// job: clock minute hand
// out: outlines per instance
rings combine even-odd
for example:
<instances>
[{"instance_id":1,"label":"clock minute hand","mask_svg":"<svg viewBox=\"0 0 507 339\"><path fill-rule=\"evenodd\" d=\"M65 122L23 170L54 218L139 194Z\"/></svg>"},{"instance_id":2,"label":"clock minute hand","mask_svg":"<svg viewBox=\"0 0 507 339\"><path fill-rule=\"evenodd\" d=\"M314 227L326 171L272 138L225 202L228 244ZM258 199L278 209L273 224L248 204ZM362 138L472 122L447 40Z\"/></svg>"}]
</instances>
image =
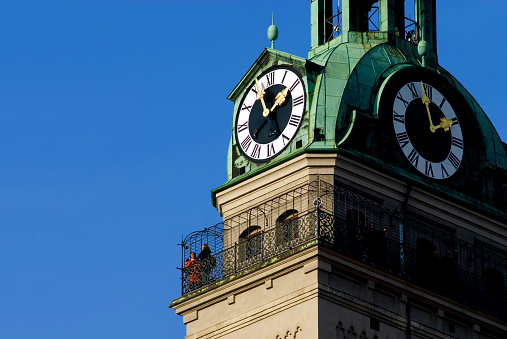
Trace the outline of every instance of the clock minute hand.
<instances>
[{"instance_id":1,"label":"clock minute hand","mask_svg":"<svg viewBox=\"0 0 507 339\"><path fill-rule=\"evenodd\" d=\"M430 130L433 134L434 133L436 129L432 122L429 106L430 102L431 102L429 98L427 97L422 80L421 82L421 86L423 94L422 100L423 104L425 104L429 120L430 124Z\"/></svg>"},{"instance_id":2,"label":"clock minute hand","mask_svg":"<svg viewBox=\"0 0 507 339\"><path fill-rule=\"evenodd\" d=\"M268 116L270 111L266 107L263 96L264 96L265 92L265 91L261 86L257 79L257 77L255 80L257 89L257 93L256 98L258 101L260 98L263 108L263 116L266 117Z\"/></svg>"}]
</instances>

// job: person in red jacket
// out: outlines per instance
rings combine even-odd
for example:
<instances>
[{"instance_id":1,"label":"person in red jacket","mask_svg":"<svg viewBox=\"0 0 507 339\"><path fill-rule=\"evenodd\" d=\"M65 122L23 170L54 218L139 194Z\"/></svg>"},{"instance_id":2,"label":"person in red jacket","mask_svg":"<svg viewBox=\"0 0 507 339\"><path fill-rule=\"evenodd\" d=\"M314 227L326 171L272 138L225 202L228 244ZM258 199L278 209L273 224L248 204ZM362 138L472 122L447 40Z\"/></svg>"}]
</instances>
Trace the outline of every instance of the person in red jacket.
<instances>
[{"instance_id":1,"label":"person in red jacket","mask_svg":"<svg viewBox=\"0 0 507 339\"><path fill-rule=\"evenodd\" d=\"M199 263L199 259L196 257L196 253L195 252L191 252L190 254L190 258L186 260L186 269L187 279L189 286L190 290L197 288L200 280L200 276L198 272Z\"/></svg>"}]
</instances>

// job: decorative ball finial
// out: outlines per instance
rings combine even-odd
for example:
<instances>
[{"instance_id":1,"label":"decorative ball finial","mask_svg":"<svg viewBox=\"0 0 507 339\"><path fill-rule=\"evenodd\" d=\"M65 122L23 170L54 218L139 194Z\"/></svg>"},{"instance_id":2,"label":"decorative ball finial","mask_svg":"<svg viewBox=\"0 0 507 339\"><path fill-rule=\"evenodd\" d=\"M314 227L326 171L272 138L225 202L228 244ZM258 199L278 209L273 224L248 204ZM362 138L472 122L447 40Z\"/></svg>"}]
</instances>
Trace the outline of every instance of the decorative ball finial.
<instances>
[{"instance_id":1,"label":"decorative ball finial","mask_svg":"<svg viewBox=\"0 0 507 339\"><path fill-rule=\"evenodd\" d=\"M428 43L424 40L421 40L418 45L418 54L421 56L426 56L428 52L428 47L429 47Z\"/></svg>"},{"instance_id":2,"label":"decorative ball finial","mask_svg":"<svg viewBox=\"0 0 507 339\"><path fill-rule=\"evenodd\" d=\"M421 40L418 45L418 54L421 56L422 60L422 66L426 68L426 64L425 57L427 54L429 49L429 45L425 40Z\"/></svg>"},{"instance_id":3,"label":"decorative ball finial","mask_svg":"<svg viewBox=\"0 0 507 339\"><path fill-rule=\"evenodd\" d=\"M268 39L271 41L271 48L274 49L274 42L278 37L278 29L276 25L274 25L274 15L272 12L272 25L269 26L267 32Z\"/></svg>"}]
</instances>

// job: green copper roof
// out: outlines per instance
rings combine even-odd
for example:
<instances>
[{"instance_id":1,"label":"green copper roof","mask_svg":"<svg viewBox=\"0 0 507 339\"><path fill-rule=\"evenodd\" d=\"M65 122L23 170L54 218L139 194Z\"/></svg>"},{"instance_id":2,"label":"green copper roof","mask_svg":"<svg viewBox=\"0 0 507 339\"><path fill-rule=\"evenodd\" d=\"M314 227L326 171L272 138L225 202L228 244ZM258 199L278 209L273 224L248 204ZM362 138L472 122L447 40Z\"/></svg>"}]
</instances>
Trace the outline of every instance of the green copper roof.
<instances>
[{"instance_id":1,"label":"green copper roof","mask_svg":"<svg viewBox=\"0 0 507 339\"><path fill-rule=\"evenodd\" d=\"M328 50L310 60L325 67L319 82L316 87L319 93L314 93L315 102L310 113L315 129L314 142L307 147L328 148L334 148L343 143L353 125L354 119L350 106L375 118L376 110L375 108L378 90L383 80L393 73L401 69L409 67L421 67L421 62L417 55L417 46L405 51L386 43L376 44L352 43L344 43ZM486 156L490 166L507 170L507 156L504 145L491 122L479 105L466 89L449 73L437 64L433 63L430 67L435 72L445 77L453 86L457 88L470 107L480 125L484 139Z\"/></svg>"},{"instance_id":2,"label":"green copper roof","mask_svg":"<svg viewBox=\"0 0 507 339\"><path fill-rule=\"evenodd\" d=\"M391 76L407 69L422 69L422 65L416 44L400 40L397 46L387 42L382 34L349 34L349 42L331 41L326 48L316 48L311 51L312 58L308 60L272 49L266 48L227 98L235 102L234 113L237 109L244 90L260 72L274 65L286 64L293 65L303 76L308 93L307 115L303 124L298 133L299 139L306 140L301 148L289 148L277 157L265 163L246 163L247 169L245 174L233 177L231 173L241 158L233 159L234 148L232 137L228 155L228 167L229 179L227 183L212 191L213 203L217 192L222 190L272 167L276 166L304 152L344 152L367 164L405 178L411 182L429 186L433 189L469 203L475 204L466 193L460 193L459 189L446 187L438 183L432 183L404 168L398 163L383 158L376 148L379 143L378 137L385 135L385 131L378 131L377 106L385 85ZM443 77L459 92L466 102L474 119L479 127L475 137L481 139L481 146L474 151L482 154L478 157L483 163L474 170L476 174L485 167L498 172L481 175L483 181L490 182L482 188L485 192L490 185L495 187L496 193L483 193L490 198L504 194L502 186L507 184L507 157L506 148L487 116L475 100L454 77L438 65L436 55L426 59L425 68ZM479 204L484 204L484 209L495 210L493 202L482 201L479 197ZM356 148L354 144L358 140L364 143L363 148Z\"/></svg>"}]
</instances>

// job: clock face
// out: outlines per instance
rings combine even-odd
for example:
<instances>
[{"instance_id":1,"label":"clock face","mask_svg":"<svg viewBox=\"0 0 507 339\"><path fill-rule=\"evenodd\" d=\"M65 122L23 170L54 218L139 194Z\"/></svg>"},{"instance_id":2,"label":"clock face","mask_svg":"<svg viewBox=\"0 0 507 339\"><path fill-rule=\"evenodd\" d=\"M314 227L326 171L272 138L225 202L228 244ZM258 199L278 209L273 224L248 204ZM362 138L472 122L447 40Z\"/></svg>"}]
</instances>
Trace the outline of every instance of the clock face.
<instances>
[{"instance_id":1,"label":"clock face","mask_svg":"<svg viewBox=\"0 0 507 339\"><path fill-rule=\"evenodd\" d=\"M436 88L424 82L407 82L400 88L395 97L392 109L392 118L394 129L399 146L406 158L418 172L432 179L446 179L452 176L459 168L463 158L464 150L464 143L462 130L457 116L453 108L443 93Z\"/></svg>"},{"instance_id":2,"label":"clock face","mask_svg":"<svg viewBox=\"0 0 507 339\"><path fill-rule=\"evenodd\" d=\"M267 71L253 81L246 91L239 107L235 124L235 131L236 141L241 151L246 158L256 162L266 161L280 154L289 144L296 134L302 122L306 105L306 93L303 81L297 72L288 67L276 67Z\"/></svg>"}]
</instances>

